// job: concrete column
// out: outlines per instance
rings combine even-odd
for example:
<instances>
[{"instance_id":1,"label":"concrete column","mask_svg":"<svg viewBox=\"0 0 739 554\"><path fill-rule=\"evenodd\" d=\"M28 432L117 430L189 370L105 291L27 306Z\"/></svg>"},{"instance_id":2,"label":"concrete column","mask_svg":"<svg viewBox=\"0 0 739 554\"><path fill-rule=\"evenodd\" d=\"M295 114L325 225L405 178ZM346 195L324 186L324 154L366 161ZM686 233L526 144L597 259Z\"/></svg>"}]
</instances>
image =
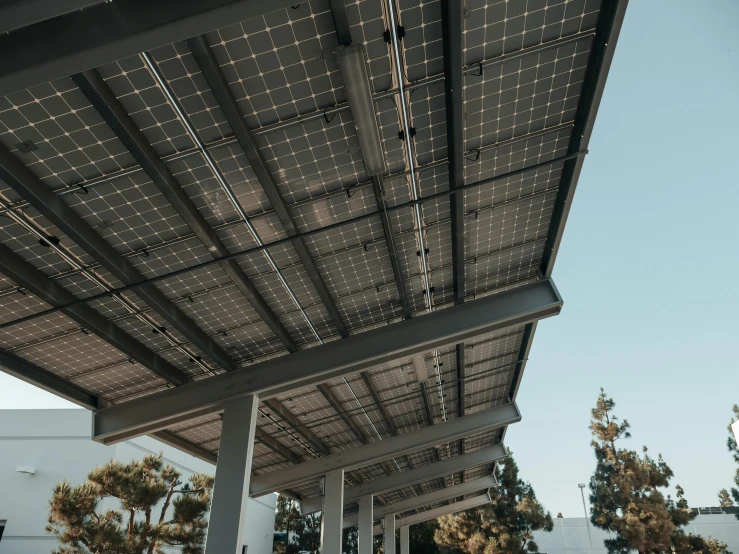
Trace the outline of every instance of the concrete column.
<instances>
[{"instance_id":1,"label":"concrete column","mask_svg":"<svg viewBox=\"0 0 739 554\"><path fill-rule=\"evenodd\" d=\"M396 554L395 547L395 514L393 513L385 516L383 521L384 533L384 554Z\"/></svg>"},{"instance_id":2,"label":"concrete column","mask_svg":"<svg viewBox=\"0 0 739 554\"><path fill-rule=\"evenodd\" d=\"M400 527L400 554L409 554L409 525L405 525Z\"/></svg>"},{"instance_id":3,"label":"concrete column","mask_svg":"<svg viewBox=\"0 0 739 554\"><path fill-rule=\"evenodd\" d=\"M344 469L339 469L326 474L325 478L324 487L323 508L321 526L321 545L320 550L321 554L342 554L343 516L344 474Z\"/></svg>"},{"instance_id":4,"label":"concrete column","mask_svg":"<svg viewBox=\"0 0 739 554\"><path fill-rule=\"evenodd\" d=\"M227 405L223 413L223 421L208 530L206 541L205 554L242 554L242 524L245 520L252 464L258 404L258 395L251 395L233 401Z\"/></svg>"},{"instance_id":5,"label":"concrete column","mask_svg":"<svg viewBox=\"0 0 739 554\"><path fill-rule=\"evenodd\" d=\"M359 502L358 527L358 554L373 554L373 496L372 494L360 497Z\"/></svg>"}]
</instances>

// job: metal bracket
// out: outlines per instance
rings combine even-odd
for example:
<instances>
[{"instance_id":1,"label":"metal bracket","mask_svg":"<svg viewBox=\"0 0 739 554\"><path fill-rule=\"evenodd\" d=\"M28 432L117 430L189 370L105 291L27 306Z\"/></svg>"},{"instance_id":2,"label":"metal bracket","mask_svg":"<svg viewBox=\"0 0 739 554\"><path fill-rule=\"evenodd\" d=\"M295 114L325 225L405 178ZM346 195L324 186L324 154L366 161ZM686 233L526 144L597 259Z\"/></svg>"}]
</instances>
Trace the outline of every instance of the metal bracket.
<instances>
[{"instance_id":1,"label":"metal bracket","mask_svg":"<svg viewBox=\"0 0 739 554\"><path fill-rule=\"evenodd\" d=\"M328 106L330 107L325 108L323 112L323 116L326 121L327 124L330 124L332 120L336 117L336 116L335 112L331 118L329 118L326 112L333 106Z\"/></svg>"},{"instance_id":2,"label":"metal bracket","mask_svg":"<svg viewBox=\"0 0 739 554\"><path fill-rule=\"evenodd\" d=\"M477 148L470 151L475 153L475 157L473 158L466 156L465 155L465 160L474 162L479 160L481 152L479 148Z\"/></svg>"},{"instance_id":3,"label":"metal bracket","mask_svg":"<svg viewBox=\"0 0 739 554\"><path fill-rule=\"evenodd\" d=\"M38 147L33 141L29 140L14 144L20 153L29 153L38 150Z\"/></svg>"},{"instance_id":4,"label":"metal bracket","mask_svg":"<svg viewBox=\"0 0 739 554\"><path fill-rule=\"evenodd\" d=\"M470 75L475 76L482 76L483 74L483 66L481 61L474 65L477 65L478 67L478 72L476 73L470 73Z\"/></svg>"},{"instance_id":5,"label":"metal bracket","mask_svg":"<svg viewBox=\"0 0 739 554\"><path fill-rule=\"evenodd\" d=\"M57 246L60 244L60 240L57 236L49 235L45 238L39 239L39 244L44 247L51 248L51 246Z\"/></svg>"}]
</instances>

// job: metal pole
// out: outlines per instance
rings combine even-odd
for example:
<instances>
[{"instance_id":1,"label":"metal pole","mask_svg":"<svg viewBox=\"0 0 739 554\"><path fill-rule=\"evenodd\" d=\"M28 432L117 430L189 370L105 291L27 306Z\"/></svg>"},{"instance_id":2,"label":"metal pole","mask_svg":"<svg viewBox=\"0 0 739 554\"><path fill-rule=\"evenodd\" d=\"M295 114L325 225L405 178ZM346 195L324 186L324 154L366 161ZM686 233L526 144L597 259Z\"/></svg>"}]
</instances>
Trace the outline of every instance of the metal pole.
<instances>
[{"instance_id":1,"label":"metal pole","mask_svg":"<svg viewBox=\"0 0 739 554\"><path fill-rule=\"evenodd\" d=\"M250 395L227 404L223 414L223 422L215 477L215 481L206 542L205 554L241 554L243 549L242 538L242 523L245 521L253 454L257 415L258 395Z\"/></svg>"},{"instance_id":2,"label":"metal pole","mask_svg":"<svg viewBox=\"0 0 739 554\"><path fill-rule=\"evenodd\" d=\"M324 501L321 525L321 543L320 550L321 554L342 554L343 512L344 469L337 469L326 474L324 482Z\"/></svg>"},{"instance_id":3,"label":"metal pole","mask_svg":"<svg viewBox=\"0 0 739 554\"><path fill-rule=\"evenodd\" d=\"M400 554L410 554L409 549L409 525L405 525L400 527Z\"/></svg>"},{"instance_id":4,"label":"metal pole","mask_svg":"<svg viewBox=\"0 0 739 554\"><path fill-rule=\"evenodd\" d=\"M587 507L585 502L584 493L584 489L586 486L586 484L578 484L579 489L580 487L586 523L586 526L589 538L590 552L592 554L592 539L589 521Z\"/></svg>"},{"instance_id":5,"label":"metal pole","mask_svg":"<svg viewBox=\"0 0 739 554\"><path fill-rule=\"evenodd\" d=\"M358 554L373 554L373 494L360 497L359 502L358 533Z\"/></svg>"},{"instance_id":6,"label":"metal pole","mask_svg":"<svg viewBox=\"0 0 739 554\"><path fill-rule=\"evenodd\" d=\"M396 554L395 547L395 514L393 513L385 516L383 520L384 536L384 554Z\"/></svg>"}]
</instances>

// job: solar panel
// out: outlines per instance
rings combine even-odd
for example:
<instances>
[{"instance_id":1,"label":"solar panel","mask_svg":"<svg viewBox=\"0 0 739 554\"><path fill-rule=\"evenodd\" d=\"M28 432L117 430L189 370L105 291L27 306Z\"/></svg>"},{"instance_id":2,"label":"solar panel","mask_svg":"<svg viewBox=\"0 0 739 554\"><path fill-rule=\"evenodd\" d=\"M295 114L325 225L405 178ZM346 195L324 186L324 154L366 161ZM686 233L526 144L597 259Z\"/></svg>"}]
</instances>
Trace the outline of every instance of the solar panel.
<instances>
[{"instance_id":1,"label":"solar panel","mask_svg":"<svg viewBox=\"0 0 739 554\"><path fill-rule=\"evenodd\" d=\"M111 125L69 76L0 97L0 144L85 225L155 287L183 318L175 325L137 289L103 296L87 303L119 330L193 380L206 380L226 369L203 340L222 350L234 367L243 368L389 325L458 304L455 263L464 263L464 301L470 302L538 281L544 273L562 223L561 204L573 178L562 157L572 153L573 140L592 119L584 94L597 82L593 52L606 38L596 33L602 2L595 0L468 0L464 6L462 35L463 89L457 92L463 109L462 164L464 256L454 261L456 231L449 195L447 100L441 0L400 0L395 18L400 28L391 31L391 3L361 0L346 3L351 40L364 47L387 170L377 198L371 176L367 175L335 50L339 43L329 1L311 0L208 31L204 38L257 152L248 152L194 53L191 42L181 40L95 67L114 99L227 254L239 254L230 271L200 230L164 190L149 162L129 150ZM252 472L257 475L292 467L294 463L370 444L502 405L515 398L530 334L522 324L420 354L366 366L365 370L279 394L261 405ZM115 405L170 389L173 385L58 310L33 317L52 308L20 283L0 275L0 348ZM20 191L14 171L4 166L0 175L0 241L34 269L80 299L114 291L125 284L97 252L63 233L62 224ZM504 435L496 429L347 472L347 482L371 481L499 443ZM222 419L213 413L168 427L194 453L218 454ZM490 474L490 463L383 494L384 503ZM291 491L307 499L319 493L313 481ZM275 188L253 166L255 154L262 159ZM247 295L232 269L240 270L255 292ZM283 325L290 344L273 330ZM185 330L194 328L203 336L197 340Z\"/></svg>"}]
</instances>

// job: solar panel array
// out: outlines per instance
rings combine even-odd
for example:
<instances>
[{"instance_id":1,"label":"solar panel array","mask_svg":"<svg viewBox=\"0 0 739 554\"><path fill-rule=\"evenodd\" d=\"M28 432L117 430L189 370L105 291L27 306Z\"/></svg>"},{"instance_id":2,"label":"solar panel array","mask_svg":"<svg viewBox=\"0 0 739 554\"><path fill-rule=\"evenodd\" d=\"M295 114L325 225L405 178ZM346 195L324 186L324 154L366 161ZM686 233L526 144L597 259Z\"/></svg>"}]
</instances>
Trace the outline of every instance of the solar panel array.
<instances>
[{"instance_id":1,"label":"solar panel array","mask_svg":"<svg viewBox=\"0 0 739 554\"><path fill-rule=\"evenodd\" d=\"M404 287L397 284L371 178L367 175L334 50L338 43L328 0L313 0L210 32L204 36L299 232L313 231L368 214L376 215L304 237L304 243L349 335L403 320L405 302L414 317L429 311L424 274L428 271L434 310L454 304L451 215L448 196L423 203L421 230L411 208L391 212L389 221ZM464 16L464 181L466 185L566 155L601 8L599 0L466 0ZM157 277L213 259L215 253L143 168L71 77L0 97L0 143L144 278ZM234 253L289 237L186 41L95 68L99 75L225 248ZM440 0L347 0L346 8L353 41L365 45L388 174L381 180L389 207L413 200L412 164L422 197L448 189L447 138ZM255 444L254 474L277 471L298 461L352 448L458 417L457 359L454 345L423 356L428 386L422 390L410 357L311 387L291 391L260 405L258 428L295 456L292 461L265 440ZM561 161L463 193L466 295L468 301L537 280L562 175ZM0 347L111 403L120 403L174 386L60 312L26 318L52 307L20 284L0 276ZM285 345L262 318L223 265L213 264L158 280L155 287L240 368L289 353ZM95 256L0 180L0 240L20 258L78 298L86 298L127 284ZM301 350L341 338L341 330L292 242L284 242L238 258L236 263ZM227 370L132 290L89 302L92 308L190 379L204 379ZM525 328L515 327L466 342L465 413L490 409L509 401ZM347 473L349 483L371 480L494 444L502 437L494 431ZM196 448L218 453L221 419L214 414L179 424L167 430ZM378 503L391 502L490 474L490 464L379 496ZM392 9L404 30L397 68L392 45L384 37ZM409 121L416 135L398 138L403 127L398 75L403 75ZM291 491L305 498L318 494L316 482ZM421 233L428 252L426 269L419 254ZM413 159L409 160L405 140L410 140Z\"/></svg>"}]
</instances>

